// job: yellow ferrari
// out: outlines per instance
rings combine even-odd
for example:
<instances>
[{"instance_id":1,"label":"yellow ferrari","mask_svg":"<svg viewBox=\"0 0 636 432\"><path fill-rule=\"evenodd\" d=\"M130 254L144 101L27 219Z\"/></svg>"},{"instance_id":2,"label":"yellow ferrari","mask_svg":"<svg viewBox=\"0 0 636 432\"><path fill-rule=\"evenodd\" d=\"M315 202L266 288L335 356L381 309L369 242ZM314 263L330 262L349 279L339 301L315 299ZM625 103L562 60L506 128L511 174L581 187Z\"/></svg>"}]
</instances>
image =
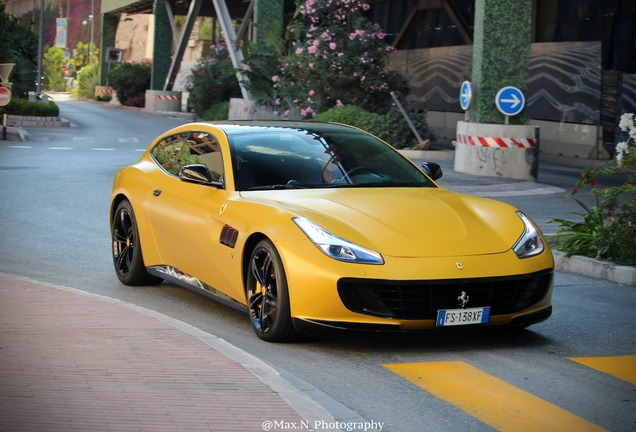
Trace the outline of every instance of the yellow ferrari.
<instances>
[{"instance_id":1,"label":"yellow ferrari","mask_svg":"<svg viewBox=\"0 0 636 432\"><path fill-rule=\"evenodd\" d=\"M526 215L506 203L449 192L434 182L443 175L438 165L431 163L418 167L386 143L361 130L342 125L313 122L247 122L191 123L169 131L154 140L138 162L119 170L114 180L110 215L114 266L119 280L126 285L150 285L168 281L203 293L248 312L255 333L263 340L275 342L291 341L306 333L331 329L367 331L403 331L462 326L526 326L546 320L551 314L554 259L539 229Z\"/></svg>"}]
</instances>

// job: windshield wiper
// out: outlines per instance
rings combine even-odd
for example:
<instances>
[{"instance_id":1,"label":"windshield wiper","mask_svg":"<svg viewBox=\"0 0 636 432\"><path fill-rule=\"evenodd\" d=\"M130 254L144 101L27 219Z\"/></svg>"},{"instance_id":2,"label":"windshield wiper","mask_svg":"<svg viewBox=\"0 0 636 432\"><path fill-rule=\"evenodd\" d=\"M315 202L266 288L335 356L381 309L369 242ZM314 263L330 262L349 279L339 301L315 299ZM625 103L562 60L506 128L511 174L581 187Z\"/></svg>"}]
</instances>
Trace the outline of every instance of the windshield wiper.
<instances>
[{"instance_id":1,"label":"windshield wiper","mask_svg":"<svg viewBox=\"0 0 636 432\"><path fill-rule=\"evenodd\" d=\"M306 186L298 184L299 183L294 183L290 184L280 184L268 185L251 187L247 190L272 190L293 189L303 189L307 188Z\"/></svg>"},{"instance_id":2,"label":"windshield wiper","mask_svg":"<svg viewBox=\"0 0 636 432\"><path fill-rule=\"evenodd\" d=\"M324 185L321 187L338 188L375 188L373 187L381 188L392 187L396 188L407 187L434 187L433 184L429 185L425 183L416 183L412 182L408 183L384 182L362 182L360 183L336 183Z\"/></svg>"}]
</instances>

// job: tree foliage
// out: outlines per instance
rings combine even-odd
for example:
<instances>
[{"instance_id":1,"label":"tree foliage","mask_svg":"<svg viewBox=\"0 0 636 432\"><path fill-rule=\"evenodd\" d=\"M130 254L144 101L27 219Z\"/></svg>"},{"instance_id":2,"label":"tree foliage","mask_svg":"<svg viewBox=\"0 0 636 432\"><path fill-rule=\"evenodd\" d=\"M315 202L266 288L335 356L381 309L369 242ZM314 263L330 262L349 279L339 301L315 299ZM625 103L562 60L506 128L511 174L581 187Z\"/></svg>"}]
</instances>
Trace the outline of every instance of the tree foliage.
<instances>
[{"instance_id":1,"label":"tree foliage","mask_svg":"<svg viewBox=\"0 0 636 432\"><path fill-rule=\"evenodd\" d=\"M45 89L52 91L61 91L65 90L66 86L64 75L64 71L61 67L61 65L65 60L64 49L57 47L51 47L43 54L43 68L44 76L43 85Z\"/></svg>"},{"instance_id":2,"label":"tree foliage","mask_svg":"<svg viewBox=\"0 0 636 432\"><path fill-rule=\"evenodd\" d=\"M37 66L38 46L38 37L28 29L28 27L21 25L19 19L10 15L5 12L6 2L0 2L0 63L14 63L15 65L9 79L13 83L12 92L15 97L26 97L29 91L34 91Z\"/></svg>"}]
</instances>

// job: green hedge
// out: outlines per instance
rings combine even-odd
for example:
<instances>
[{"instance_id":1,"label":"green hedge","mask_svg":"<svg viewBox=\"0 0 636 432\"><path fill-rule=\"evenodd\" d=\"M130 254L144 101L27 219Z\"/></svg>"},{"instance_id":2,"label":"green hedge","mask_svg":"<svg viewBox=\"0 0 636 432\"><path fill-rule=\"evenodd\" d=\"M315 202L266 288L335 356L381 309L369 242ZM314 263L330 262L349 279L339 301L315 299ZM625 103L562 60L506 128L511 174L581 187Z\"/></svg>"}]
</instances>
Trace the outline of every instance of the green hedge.
<instances>
[{"instance_id":1,"label":"green hedge","mask_svg":"<svg viewBox=\"0 0 636 432\"><path fill-rule=\"evenodd\" d=\"M6 107L6 114L11 115L29 116L50 117L55 117L59 116L59 108L53 101L49 101L48 104L39 102L31 102L25 99L14 98Z\"/></svg>"},{"instance_id":2,"label":"green hedge","mask_svg":"<svg viewBox=\"0 0 636 432\"><path fill-rule=\"evenodd\" d=\"M228 120L230 101L220 102L213 105L203 113L202 120L207 121Z\"/></svg>"},{"instance_id":3,"label":"green hedge","mask_svg":"<svg viewBox=\"0 0 636 432\"><path fill-rule=\"evenodd\" d=\"M419 144L414 134L406 121L400 112L396 109L392 109L384 115L369 112L357 106L349 105L334 107L323 113L319 114L315 118L316 121L332 122L345 124L359 128L372 134L387 142L395 148L400 149L414 146ZM413 109L409 109L408 113L411 120L423 140L429 139L433 142L435 139L434 135L427 124L426 117L426 113Z\"/></svg>"}]
</instances>

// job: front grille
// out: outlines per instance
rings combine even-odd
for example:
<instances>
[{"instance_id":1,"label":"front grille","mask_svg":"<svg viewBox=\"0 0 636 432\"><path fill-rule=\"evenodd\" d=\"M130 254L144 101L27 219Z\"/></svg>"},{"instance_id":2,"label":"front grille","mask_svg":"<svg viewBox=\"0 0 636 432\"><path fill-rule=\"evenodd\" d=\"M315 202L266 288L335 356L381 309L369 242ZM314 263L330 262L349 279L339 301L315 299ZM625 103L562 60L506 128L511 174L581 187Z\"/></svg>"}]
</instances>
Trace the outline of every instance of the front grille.
<instances>
[{"instance_id":1,"label":"front grille","mask_svg":"<svg viewBox=\"0 0 636 432\"><path fill-rule=\"evenodd\" d=\"M349 310L364 314L388 318L422 320L436 319L437 311L441 309L453 309L461 307L457 299L464 290L470 298L466 307L491 307L490 315L502 315L518 312L540 301L546 294L550 286L553 275L552 269L533 274L491 278L411 281L376 280L370 279L345 278L338 281L338 292L343 303Z\"/></svg>"}]
</instances>

